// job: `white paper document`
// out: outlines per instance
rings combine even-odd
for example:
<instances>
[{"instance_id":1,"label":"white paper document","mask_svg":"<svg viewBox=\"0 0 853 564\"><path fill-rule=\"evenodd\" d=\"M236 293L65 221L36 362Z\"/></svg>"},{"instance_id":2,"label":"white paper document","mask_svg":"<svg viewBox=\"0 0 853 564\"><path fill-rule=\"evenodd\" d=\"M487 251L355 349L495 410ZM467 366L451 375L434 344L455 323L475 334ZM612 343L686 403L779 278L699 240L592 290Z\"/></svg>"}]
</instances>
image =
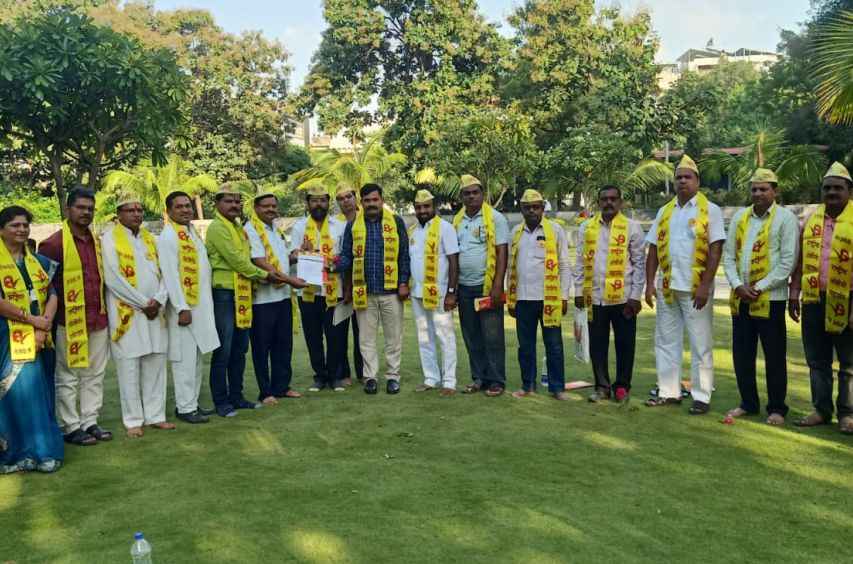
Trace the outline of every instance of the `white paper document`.
<instances>
[{"instance_id":1,"label":"white paper document","mask_svg":"<svg viewBox=\"0 0 853 564\"><path fill-rule=\"evenodd\" d=\"M322 254L304 253L300 253L298 257L297 266L297 277L301 278L307 283L313 285L322 286L324 282L323 276L324 272L324 258Z\"/></svg>"}]
</instances>

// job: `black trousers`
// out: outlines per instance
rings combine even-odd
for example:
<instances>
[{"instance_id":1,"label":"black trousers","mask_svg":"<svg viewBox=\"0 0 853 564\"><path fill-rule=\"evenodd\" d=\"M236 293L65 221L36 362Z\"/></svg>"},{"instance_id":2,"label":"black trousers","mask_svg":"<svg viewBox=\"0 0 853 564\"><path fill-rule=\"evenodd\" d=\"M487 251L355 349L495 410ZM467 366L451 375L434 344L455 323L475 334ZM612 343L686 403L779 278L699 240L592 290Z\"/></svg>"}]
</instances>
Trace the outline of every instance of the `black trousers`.
<instances>
[{"instance_id":1,"label":"black trousers","mask_svg":"<svg viewBox=\"0 0 853 564\"><path fill-rule=\"evenodd\" d=\"M592 305L592 318L588 325L590 358L594 375L596 389L610 391L611 387L608 358L609 354L610 330L612 325L614 336L614 341L616 352L616 379L613 387L630 390L634 363L636 336L636 316L627 319L623 314L625 304L616 305Z\"/></svg>"},{"instance_id":2,"label":"black trousers","mask_svg":"<svg viewBox=\"0 0 853 564\"><path fill-rule=\"evenodd\" d=\"M506 350L504 328L504 305L478 312L475 309L475 300L484 296L482 286L467 286L459 285L458 307L461 330L469 358L469 366L473 382L487 388L493 383L504 387L506 381L505 358Z\"/></svg>"},{"instance_id":3,"label":"black trousers","mask_svg":"<svg viewBox=\"0 0 853 564\"><path fill-rule=\"evenodd\" d=\"M314 375L314 382L332 385L341 378L347 335L347 327L342 323L337 326L333 325L334 308L326 306L325 297L316 295L313 302L306 302L300 296L299 303L302 320L302 326L310 361Z\"/></svg>"},{"instance_id":4,"label":"black trousers","mask_svg":"<svg viewBox=\"0 0 853 564\"><path fill-rule=\"evenodd\" d=\"M353 358L356 376L359 381L363 380L364 366L359 344L359 329L356 315L354 314L347 320L342 322L344 338L343 361L341 367L341 374L339 379L352 377L352 369L349 361L348 340L346 336L348 330L347 326L352 326L353 344Z\"/></svg>"},{"instance_id":5,"label":"black trousers","mask_svg":"<svg viewBox=\"0 0 853 564\"><path fill-rule=\"evenodd\" d=\"M802 337L806 359L809 366L812 400L815 411L827 421L831 420L834 406L839 420L844 417L853 414L853 331L847 326L838 336L825 332L825 313L826 301L825 294L821 293L820 303L802 305ZM833 407L833 351L839 361L837 399Z\"/></svg>"},{"instance_id":6,"label":"black trousers","mask_svg":"<svg viewBox=\"0 0 853 564\"><path fill-rule=\"evenodd\" d=\"M259 400L272 396L282 397L289 389L292 376L292 369L291 365L293 340L292 335L292 301L288 298L277 302L253 305L253 318L250 336L252 358L259 391Z\"/></svg>"},{"instance_id":7,"label":"black trousers","mask_svg":"<svg viewBox=\"0 0 853 564\"><path fill-rule=\"evenodd\" d=\"M760 340L765 360L765 376L768 400L766 410L769 415L775 413L785 416L789 410L785 402L787 389L786 330L786 301L770 301L769 318L765 319L749 316L749 304L741 302L738 316L732 316L733 358L738 388L741 396L741 409L752 414L759 413L760 407L756 378L756 363L758 342Z\"/></svg>"}]
</instances>

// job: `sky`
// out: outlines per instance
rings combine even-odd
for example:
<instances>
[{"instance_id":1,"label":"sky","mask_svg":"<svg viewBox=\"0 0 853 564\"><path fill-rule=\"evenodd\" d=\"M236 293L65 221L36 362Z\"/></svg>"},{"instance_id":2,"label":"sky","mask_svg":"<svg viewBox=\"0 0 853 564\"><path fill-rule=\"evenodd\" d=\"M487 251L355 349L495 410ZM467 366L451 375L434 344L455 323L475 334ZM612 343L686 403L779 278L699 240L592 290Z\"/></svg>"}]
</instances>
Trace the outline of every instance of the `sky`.
<instances>
[{"instance_id":1,"label":"sky","mask_svg":"<svg viewBox=\"0 0 853 564\"><path fill-rule=\"evenodd\" d=\"M800 23L808 19L809 0L595 0L599 6L619 5L626 13L646 8L652 15L653 26L662 43L657 62L672 62L688 48L703 48L712 37L716 48L731 51L741 47L774 51L782 29L796 29ZM237 33L247 30L260 30L268 37L278 39L290 53L290 64L293 68L292 84L295 89L301 84L309 68L312 54L319 44L324 26L321 0L154 0L157 9L172 9L180 7L204 8L212 12L218 24L227 31ZM479 0L480 10L489 21L502 24L502 32L509 33L506 17L518 6L522 4L523 0Z\"/></svg>"}]
</instances>

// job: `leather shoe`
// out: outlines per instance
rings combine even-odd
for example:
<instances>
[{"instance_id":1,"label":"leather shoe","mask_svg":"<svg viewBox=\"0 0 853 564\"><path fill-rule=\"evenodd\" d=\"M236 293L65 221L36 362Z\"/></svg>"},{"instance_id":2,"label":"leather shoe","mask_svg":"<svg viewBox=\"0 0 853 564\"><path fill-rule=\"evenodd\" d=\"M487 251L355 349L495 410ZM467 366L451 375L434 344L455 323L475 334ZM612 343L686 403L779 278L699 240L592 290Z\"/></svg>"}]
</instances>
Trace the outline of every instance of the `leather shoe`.
<instances>
[{"instance_id":1,"label":"leather shoe","mask_svg":"<svg viewBox=\"0 0 853 564\"><path fill-rule=\"evenodd\" d=\"M386 387L386 392L389 394L395 394L399 393L400 389L400 385L398 381L394 380L388 380Z\"/></svg>"},{"instance_id":2,"label":"leather shoe","mask_svg":"<svg viewBox=\"0 0 853 564\"><path fill-rule=\"evenodd\" d=\"M365 381L363 388L366 394L375 395L378 391L378 385L376 379L369 379Z\"/></svg>"},{"instance_id":3,"label":"leather shoe","mask_svg":"<svg viewBox=\"0 0 853 564\"><path fill-rule=\"evenodd\" d=\"M180 413L177 414L177 418L182 421L191 424L200 424L209 422L209 418L198 411L193 412L184 414Z\"/></svg>"}]
</instances>

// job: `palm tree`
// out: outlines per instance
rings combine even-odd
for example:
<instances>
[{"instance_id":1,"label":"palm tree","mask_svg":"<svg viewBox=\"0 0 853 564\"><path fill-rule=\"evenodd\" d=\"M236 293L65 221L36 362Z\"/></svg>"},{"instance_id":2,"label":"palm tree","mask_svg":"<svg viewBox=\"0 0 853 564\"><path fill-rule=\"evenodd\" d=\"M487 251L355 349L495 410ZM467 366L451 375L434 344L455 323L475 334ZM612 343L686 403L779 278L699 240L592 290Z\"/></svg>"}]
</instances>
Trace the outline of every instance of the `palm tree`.
<instances>
[{"instance_id":1,"label":"palm tree","mask_svg":"<svg viewBox=\"0 0 853 564\"><path fill-rule=\"evenodd\" d=\"M388 152L381 143L382 131L370 136L362 147L357 148L351 153L345 153L335 150L318 151L312 155L314 163L311 167L293 173L288 180L286 186L294 190L306 190L317 185L323 186L333 198L338 186L345 185L358 189L364 184L374 182L378 183L407 162L406 156L398 152Z\"/></svg>"},{"instance_id":2,"label":"palm tree","mask_svg":"<svg viewBox=\"0 0 853 564\"><path fill-rule=\"evenodd\" d=\"M177 190L184 191L194 198L198 218L203 219L201 195L215 191L219 184L215 178L206 174L192 176L188 173L185 161L177 155L171 155L166 166L155 166L148 160L127 171L120 170L111 172L105 177L104 190L108 195L127 190L138 195L147 209L152 210L161 209L165 220L165 199L169 193Z\"/></svg>"},{"instance_id":3,"label":"palm tree","mask_svg":"<svg viewBox=\"0 0 853 564\"><path fill-rule=\"evenodd\" d=\"M841 11L838 15L819 25L816 31L814 43L814 65L813 74L819 81L817 92L818 114L832 124L848 125L853 124L853 11Z\"/></svg>"}]
</instances>

